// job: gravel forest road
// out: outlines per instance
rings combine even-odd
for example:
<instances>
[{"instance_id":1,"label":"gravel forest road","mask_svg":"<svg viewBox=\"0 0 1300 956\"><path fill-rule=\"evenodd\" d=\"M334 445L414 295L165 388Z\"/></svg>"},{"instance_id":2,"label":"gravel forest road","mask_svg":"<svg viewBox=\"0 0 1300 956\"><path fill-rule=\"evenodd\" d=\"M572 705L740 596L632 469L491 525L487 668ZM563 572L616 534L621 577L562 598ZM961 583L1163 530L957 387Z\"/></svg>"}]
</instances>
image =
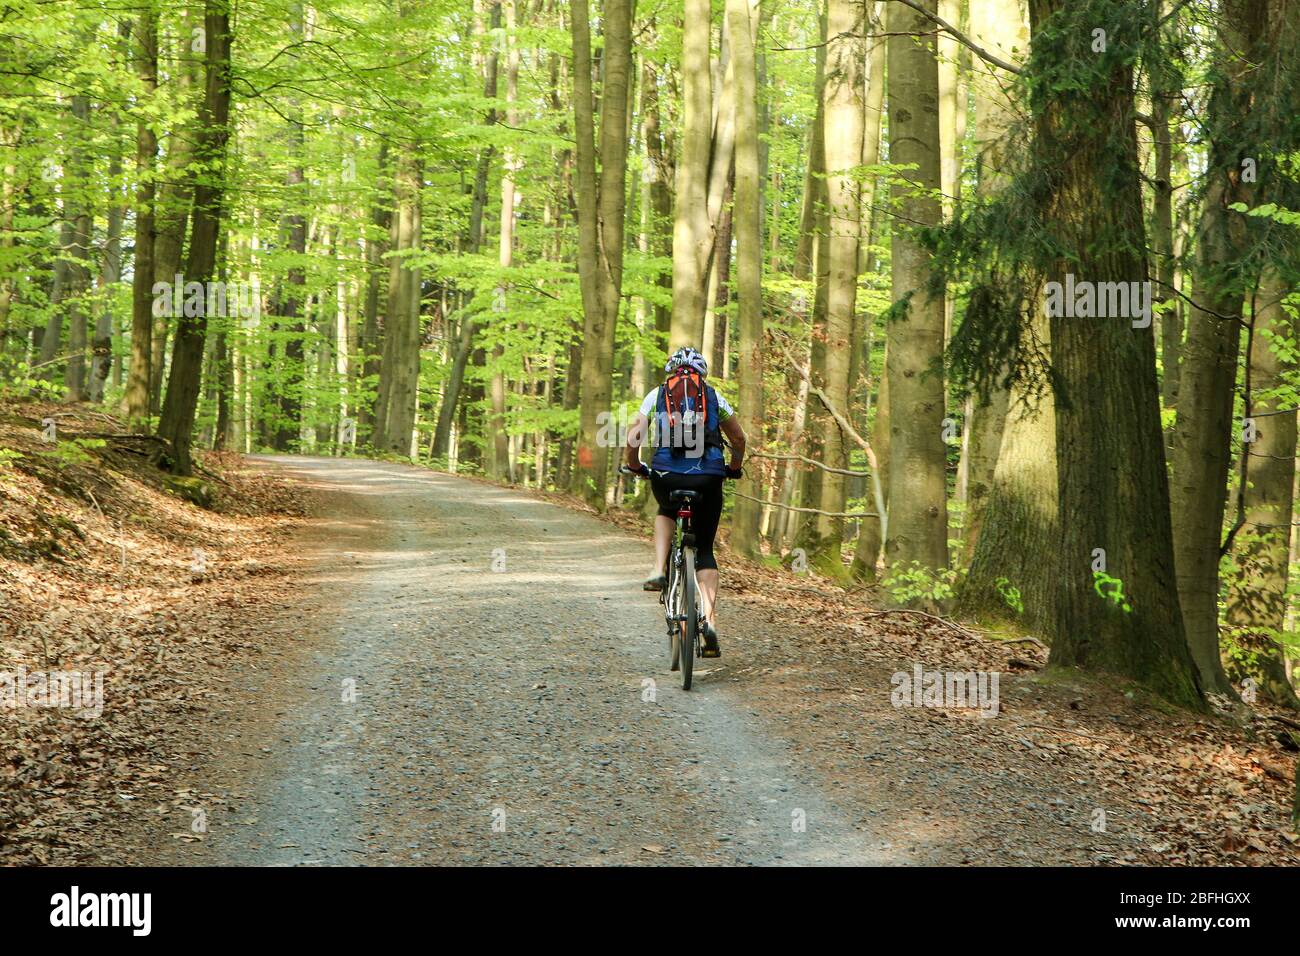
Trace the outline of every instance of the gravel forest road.
<instances>
[{"instance_id":1,"label":"gravel forest road","mask_svg":"<svg viewBox=\"0 0 1300 956\"><path fill-rule=\"evenodd\" d=\"M302 651L234 680L256 696L258 714L227 734L206 786L229 794L225 813L209 814L208 833L184 862L263 865L432 864L871 864L911 862L903 849L873 838L819 788L815 773L790 748L761 727L744 695L714 662L697 662L696 687L687 694L669 671L658 603L639 589L649 546L592 517L495 486L396 464L350 459L280 457L255 459L311 486L324 507L302 545L313 553L298 617Z\"/></svg>"}]
</instances>

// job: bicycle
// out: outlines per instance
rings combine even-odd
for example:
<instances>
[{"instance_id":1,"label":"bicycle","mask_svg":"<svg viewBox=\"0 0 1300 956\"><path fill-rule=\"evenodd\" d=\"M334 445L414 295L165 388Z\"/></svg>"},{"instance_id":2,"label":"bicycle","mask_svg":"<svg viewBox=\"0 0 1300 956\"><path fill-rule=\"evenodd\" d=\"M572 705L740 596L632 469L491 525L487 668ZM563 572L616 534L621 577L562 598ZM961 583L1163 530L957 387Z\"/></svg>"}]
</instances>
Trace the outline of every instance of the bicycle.
<instances>
[{"instance_id":1,"label":"bicycle","mask_svg":"<svg viewBox=\"0 0 1300 956\"><path fill-rule=\"evenodd\" d=\"M701 625L703 618L699 600L699 588L696 576L696 552L694 535L691 527L692 505L700 496L700 492L692 490L673 490L669 499L678 506L673 539L669 550L666 585L660 593L660 602L663 606L670 648L670 671L681 671L683 690L690 691L692 684L694 659L702 654ZM621 473L638 477L646 477L623 464L619 469Z\"/></svg>"}]
</instances>

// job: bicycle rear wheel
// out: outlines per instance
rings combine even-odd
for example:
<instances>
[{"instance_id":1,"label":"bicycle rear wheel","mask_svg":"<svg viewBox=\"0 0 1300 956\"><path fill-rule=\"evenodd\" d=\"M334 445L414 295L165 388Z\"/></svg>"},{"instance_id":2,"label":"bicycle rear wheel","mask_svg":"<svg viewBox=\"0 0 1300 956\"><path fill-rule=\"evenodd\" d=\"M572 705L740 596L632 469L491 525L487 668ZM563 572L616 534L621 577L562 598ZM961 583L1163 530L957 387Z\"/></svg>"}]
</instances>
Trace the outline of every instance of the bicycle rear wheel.
<instances>
[{"instance_id":1,"label":"bicycle rear wheel","mask_svg":"<svg viewBox=\"0 0 1300 956\"><path fill-rule=\"evenodd\" d=\"M679 601L679 571L670 557L667 569L667 584L662 594L661 599L664 606L671 661L670 671L679 671L681 636L680 626L676 619Z\"/></svg>"},{"instance_id":2,"label":"bicycle rear wheel","mask_svg":"<svg viewBox=\"0 0 1300 956\"><path fill-rule=\"evenodd\" d=\"M680 609L679 616L683 619L681 625L680 656L683 690L690 690L692 682L693 664L697 649L698 627L697 586L695 568L695 548L684 548L679 591L680 597Z\"/></svg>"}]
</instances>

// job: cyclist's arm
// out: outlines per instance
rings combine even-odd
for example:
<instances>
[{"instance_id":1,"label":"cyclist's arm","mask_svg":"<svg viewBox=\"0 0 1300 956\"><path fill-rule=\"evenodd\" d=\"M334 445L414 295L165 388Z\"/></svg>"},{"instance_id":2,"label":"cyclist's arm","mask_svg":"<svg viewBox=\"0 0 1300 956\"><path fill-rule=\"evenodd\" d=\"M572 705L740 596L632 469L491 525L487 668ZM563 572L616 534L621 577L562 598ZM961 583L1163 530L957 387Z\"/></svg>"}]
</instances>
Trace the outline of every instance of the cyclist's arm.
<instances>
[{"instance_id":1,"label":"cyclist's arm","mask_svg":"<svg viewBox=\"0 0 1300 956\"><path fill-rule=\"evenodd\" d=\"M737 416L733 414L721 422L720 428L727 439L731 450L731 460L729 466L733 471L742 467L746 446L746 436L740 424Z\"/></svg>"},{"instance_id":2,"label":"cyclist's arm","mask_svg":"<svg viewBox=\"0 0 1300 956\"><path fill-rule=\"evenodd\" d=\"M628 429L625 452L625 458L627 466L634 471L639 470L641 466L640 457L640 449L647 435L649 419L646 415L638 413Z\"/></svg>"}]
</instances>

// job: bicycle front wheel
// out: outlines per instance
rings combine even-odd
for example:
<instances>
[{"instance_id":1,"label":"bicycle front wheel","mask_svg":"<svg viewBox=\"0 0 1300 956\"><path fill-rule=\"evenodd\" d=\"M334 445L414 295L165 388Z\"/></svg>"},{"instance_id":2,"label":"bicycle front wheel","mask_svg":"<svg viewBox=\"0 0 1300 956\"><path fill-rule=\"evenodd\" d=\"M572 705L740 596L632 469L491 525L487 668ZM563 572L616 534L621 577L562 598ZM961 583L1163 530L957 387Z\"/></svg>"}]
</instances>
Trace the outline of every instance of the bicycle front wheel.
<instances>
[{"instance_id":1,"label":"bicycle front wheel","mask_svg":"<svg viewBox=\"0 0 1300 956\"><path fill-rule=\"evenodd\" d=\"M697 602L697 586L695 566L695 550L691 548L684 548L680 586L679 589L681 626L680 657L683 690L690 690L692 682L693 664L697 648L699 616Z\"/></svg>"}]
</instances>

